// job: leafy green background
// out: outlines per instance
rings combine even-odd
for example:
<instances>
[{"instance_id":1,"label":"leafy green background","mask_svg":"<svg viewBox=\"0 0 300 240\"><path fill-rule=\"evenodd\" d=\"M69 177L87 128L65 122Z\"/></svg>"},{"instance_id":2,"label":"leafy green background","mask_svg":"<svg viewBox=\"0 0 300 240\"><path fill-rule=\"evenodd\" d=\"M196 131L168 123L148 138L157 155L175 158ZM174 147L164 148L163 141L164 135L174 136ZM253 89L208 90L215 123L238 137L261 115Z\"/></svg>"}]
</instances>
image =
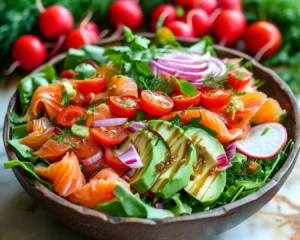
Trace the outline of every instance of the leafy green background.
<instances>
[{"instance_id":1,"label":"leafy green background","mask_svg":"<svg viewBox=\"0 0 300 240\"><path fill-rule=\"evenodd\" d=\"M290 86L296 94L300 94L300 87L298 87L300 76L300 6L300 0L243 0L244 10L249 23L259 20L265 20L273 22L280 28L283 35L283 44L280 51L272 57L264 62L267 66L275 68L280 75ZM2 73L8 66L11 63L10 54L11 47L16 38L21 35L27 33L39 34L37 27L37 18L39 14L35 5L35 0L6 0L0 2L0 44L1 48L0 55L0 73ZM92 10L94 14L93 20L100 25L100 30L111 27L107 18L107 14L109 6L115 0L42 0L45 7L55 4L60 4L66 7L73 13L76 25L85 16L88 10ZM163 2L171 2L171 0L140 0L140 4L145 14L146 18L145 22L148 23L147 18L154 7ZM4 79L1 75L0 79Z\"/></svg>"}]
</instances>

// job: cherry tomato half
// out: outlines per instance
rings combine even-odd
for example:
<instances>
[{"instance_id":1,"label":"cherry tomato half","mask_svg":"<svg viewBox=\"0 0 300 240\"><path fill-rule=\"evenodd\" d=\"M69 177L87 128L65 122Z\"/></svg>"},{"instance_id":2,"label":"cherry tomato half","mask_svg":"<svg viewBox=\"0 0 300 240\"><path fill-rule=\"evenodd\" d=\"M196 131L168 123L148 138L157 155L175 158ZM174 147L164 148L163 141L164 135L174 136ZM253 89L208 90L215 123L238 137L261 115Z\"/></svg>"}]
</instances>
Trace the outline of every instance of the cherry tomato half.
<instances>
[{"instance_id":1,"label":"cherry tomato half","mask_svg":"<svg viewBox=\"0 0 300 240\"><path fill-rule=\"evenodd\" d=\"M115 115L119 117L123 117L132 118L136 116L137 111L139 108L139 99L133 96L112 96L114 97L110 97L109 106L111 110Z\"/></svg>"},{"instance_id":2,"label":"cherry tomato half","mask_svg":"<svg viewBox=\"0 0 300 240\"><path fill-rule=\"evenodd\" d=\"M220 108L227 104L229 101L232 94L230 90L222 88L204 88L206 89L202 90L202 100L201 100L205 108Z\"/></svg>"},{"instance_id":3,"label":"cherry tomato half","mask_svg":"<svg viewBox=\"0 0 300 240\"><path fill-rule=\"evenodd\" d=\"M64 126L71 126L75 124L78 118L84 116L85 114L85 110L80 107L76 106L70 106L61 110L58 115L57 122L58 123Z\"/></svg>"},{"instance_id":4,"label":"cherry tomato half","mask_svg":"<svg viewBox=\"0 0 300 240\"><path fill-rule=\"evenodd\" d=\"M227 83L231 84L234 89L238 90L242 89L247 85L249 84L252 79L253 74L251 72L244 68L238 68L231 70L228 74L228 78Z\"/></svg>"},{"instance_id":5,"label":"cherry tomato half","mask_svg":"<svg viewBox=\"0 0 300 240\"><path fill-rule=\"evenodd\" d=\"M128 165L127 167L118 157L116 151L115 151L111 148L110 147L106 147L105 150L105 160L108 166L114 169L128 169Z\"/></svg>"},{"instance_id":6,"label":"cherry tomato half","mask_svg":"<svg viewBox=\"0 0 300 240\"><path fill-rule=\"evenodd\" d=\"M141 105L144 111L145 111L149 114L155 116L160 116L168 114L172 109L174 105L174 104L173 100L169 97L164 95L162 92L158 91L143 90L141 93Z\"/></svg>"},{"instance_id":7,"label":"cherry tomato half","mask_svg":"<svg viewBox=\"0 0 300 240\"><path fill-rule=\"evenodd\" d=\"M99 93L105 89L106 83L105 78L94 78L96 79L81 80L77 80L73 82L76 84L77 89L81 92L85 94L94 93L96 94Z\"/></svg>"},{"instance_id":8,"label":"cherry tomato half","mask_svg":"<svg viewBox=\"0 0 300 240\"><path fill-rule=\"evenodd\" d=\"M193 96L187 96L179 95L172 97L172 99L174 102L174 106L173 110L184 110L190 107L198 106L200 102L201 98L201 94L199 92L197 95Z\"/></svg>"},{"instance_id":9,"label":"cherry tomato half","mask_svg":"<svg viewBox=\"0 0 300 240\"><path fill-rule=\"evenodd\" d=\"M119 144L125 140L127 138L128 134L127 130L126 130L121 126L115 126L113 127L107 127L93 128L90 130L92 135L98 142L104 146L114 146Z\"/></svg>"},{"instance_id":10,"label":"cherry tomato half","mask_svg":"<svg viewBox=\"0 0 300 240\"><path fill-rule=\"evenodd\" d=\"M60 73L60 77L63 78L71 79L74 78L79 74L73 70L69 69L67 70L65 70Z\"/></svg>"}]
</instances>

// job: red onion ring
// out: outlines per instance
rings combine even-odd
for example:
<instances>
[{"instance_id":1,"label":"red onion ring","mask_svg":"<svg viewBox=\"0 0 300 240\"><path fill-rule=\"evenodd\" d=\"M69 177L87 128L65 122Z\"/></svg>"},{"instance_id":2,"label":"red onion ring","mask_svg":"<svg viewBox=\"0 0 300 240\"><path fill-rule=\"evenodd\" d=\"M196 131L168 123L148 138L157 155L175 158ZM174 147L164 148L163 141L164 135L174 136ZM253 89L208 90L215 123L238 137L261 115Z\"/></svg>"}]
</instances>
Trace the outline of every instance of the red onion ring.
<instances>
[{"instance_id":1,"label":"red onion ring","mask_svg":"<svg viewBox=\"0 0 300 240\"><path fill-rule=\"evenodd\" d=\"M98 120L94 121L91 126L94 127L104 127L117 126L125 124L128 120L127 118L108 118L110 119Z\"/></svg>"},{"instance_id":2,"label":"red onion ring","mask_svg":"<svg viewBox=\"0 0 300 240\"><path fill-rule=\"evenodd\" d=\"M103 151L101 150L92 156L81 161L81 162L83 165L84 166L88 166L93 164L100 160L103 156Z\"/></svg>"}]
</instances>

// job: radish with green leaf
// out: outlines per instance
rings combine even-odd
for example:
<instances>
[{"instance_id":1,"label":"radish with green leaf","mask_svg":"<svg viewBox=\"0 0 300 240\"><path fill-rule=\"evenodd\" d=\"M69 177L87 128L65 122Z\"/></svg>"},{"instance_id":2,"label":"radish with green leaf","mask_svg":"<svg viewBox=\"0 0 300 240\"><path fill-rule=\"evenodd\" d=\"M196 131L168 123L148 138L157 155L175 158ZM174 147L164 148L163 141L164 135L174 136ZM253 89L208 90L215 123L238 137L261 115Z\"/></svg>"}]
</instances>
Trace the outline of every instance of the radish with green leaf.
<instances>
[{"instance_id":1,"label":"radish with green leaf","mask_svg":"<svg viewBox=\"0 0 300 240\"><path fill-rule=\"evenodd\" d=\"M45 47L41 40L36 36L32 35L23 35L16 40L12 48L12 56L15 62L13 63L7 71L6 74L9 74L13 72L18 66L24 70L27 71L31 71L33 70L42 64L45 60L47 56L47 52Z\"/></svg>"},{"instance_id":2,"label":"radish with green leaf","mask_svg":"<svg viewBox=\"0 0 300 240\"><path fill-rule=\"evenodd\" d=\"M109 11L109 18L111 23L117 28L115 32L112 35L113 38L120 36L122 32L123 28L123 26L126 26L132 30L134 30L140 26L143 20L143 14L142 10L139 5L135 2L133 1L120 0L116 1L110 6Z\"/></svg>"},{"instance_id":3,"label":"radish with green leaf","mask_svg":"<svg viewBox=\"0 0 300 240\"><path fill-rule=\"evenodd\" d=\"M236 146L239 151L249 157L257 159L268 159L276 156L282 150L286 143L288 138L287 130L282 124L274 122L270 122L272 123L267 123L258 125L252 128L250 131L248 138L243 139L236 142Z\"/></svg>"},{"instance_id":4,"label":"radish with green leaf","mask_svg":"<svg viewBox=\"0 0 300 240\"><path fill-rule=\"evenodd\" d=\"M190 10L184 14L183 19L188 24L193 27L195 34L195 36L200 37L204 36L210 29L212 25L212 22L209 16L203 9L199 8L195 8Z\"/></svg>"},{"instance_id":5,"label":"radish with green leaf","mask_svg":"<svg viewBox=\"0 0 300 240\"><path fill-rule=\"evenodd\" d=\"M169 29L176 37L180 37L191 38L195 37L195 34L192 26L182 21L177 20L172 22L171 22L167 24L166 25L165 27Z\"/></svg>"},{"instance_id":6,"label":"radish with green leaf","mask_svg":"<svg viewBox=\"0 0 300 240\"><path fill-rule=\"evenodd\" d=\"M169 4L161 4L153 10L151 17L151 27L154 32L156 32L156 26L158 21L162 19L163 23L164 26L170 22L171 22L177 19L177 14L176 9L173 5Z\"/></svg>"}]
</instances>

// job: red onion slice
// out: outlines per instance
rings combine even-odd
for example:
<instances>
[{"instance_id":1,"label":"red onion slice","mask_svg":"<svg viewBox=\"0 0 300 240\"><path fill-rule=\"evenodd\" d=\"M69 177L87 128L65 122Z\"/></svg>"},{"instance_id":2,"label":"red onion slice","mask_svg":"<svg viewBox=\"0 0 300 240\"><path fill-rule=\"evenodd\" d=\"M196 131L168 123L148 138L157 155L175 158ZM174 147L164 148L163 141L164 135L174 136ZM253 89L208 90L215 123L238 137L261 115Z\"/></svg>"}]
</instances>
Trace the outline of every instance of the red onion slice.
<instances>
[{"instance_id":1,"label":"red onion slice","mask_svg":"<svg viewBox=\"0 0 300 240\"><path fill-rule=\"evenodd\" d=\"M133 144L131 143L130 143L128 148L127 151L126 151L117 157L123 162L123 163L129 167L134 169L138 168L142 168L144 166L140 157Z\"/></svg>"},{"instance_id":2,"label":"red onion slice","mask_svg":"<svg viewBox=\"0 0 300 240\"><path fill-rule=\"evenodd\" d=\"M196 62L193 64L178 63L166 60L164 60L159 58L158 57L157 62L167 67L173 68L177 68L179 70L184 71L197 72L205 70L206 66L207 68L207 63L203 62Z\"/></svg>"},{"instance_id":3,"label":"red onion slice","mask_svg":"<svg viewBox=\"0 0 300 240\"><path fill-rule=\"evenodd\" d=\"M140 122L133 122L133 124L132 122L128 128L128 131L132 133L136 132L136 131L145 126L146 125Z\"/></svg>"},{"instance_id":4,"label":"red onion slice","mask_svg":"<svg viewBox=\"0 0 300 240\"><path fill-rule=\"evenodd\" d=\"M234 142L230 144L226 147L226 154L228 158L228 160L230 160L234 158L236 154L236 143Z\"/></svg>"},{"instance_id":5,"label":"red onion slice","mask_svg":"<svg viewBox=\"0 0 300 240\"><path fill-rule=\"evenodd\" d=\"M127 118L108 118L110 119L98 120L94 121L91 126L94 127L104 127L117 126L125 124L128 120Z\"/></svg>"},{"instance_id":6,"label":"red onion slice","mask_svg":"<svg viewBox=\"0 0 300 240\"><path fill-rule=\"evenodd\" d=\"M232 166L231 162L228 159L225 153L223 154L221 154L217 159L217 169L218 171L222 171Z\"/></svg>"},{"instance_id":7,"label":"red onion slice","mask_svg":"<svg viewBox=\"0 0 300 240\"><path fill-rule=\"evenodd\" d=\"M100 160L103 156L103 151L101 150L94 155L81 161L81 162L83 165L84 166L88 166L93 164Z\"/></svg>"},{"instance_id":8,"label":"red onion slice","mask_svg":"<svg viewBox=\"0 0 300 240\"><path fill-rule=\"evenodd\" d=\"M154 206L155 208L162 209L164 208L164 203L162 202L157 202Z\"/></svg>"}]
</instances>

